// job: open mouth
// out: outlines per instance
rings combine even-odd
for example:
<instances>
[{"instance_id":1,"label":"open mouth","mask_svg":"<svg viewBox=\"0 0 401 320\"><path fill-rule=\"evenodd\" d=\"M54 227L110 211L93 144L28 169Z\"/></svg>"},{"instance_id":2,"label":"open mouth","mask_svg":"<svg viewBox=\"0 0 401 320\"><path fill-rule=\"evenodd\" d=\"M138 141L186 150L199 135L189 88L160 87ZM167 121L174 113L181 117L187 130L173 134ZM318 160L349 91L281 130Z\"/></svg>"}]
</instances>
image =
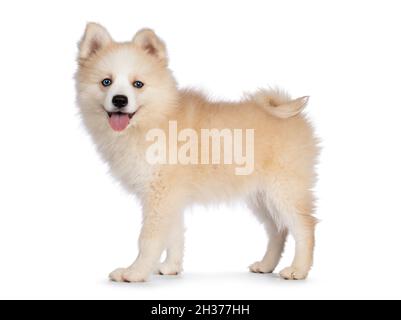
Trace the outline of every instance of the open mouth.
<instances>
[{"instance_id":1,"label":"open mouth","mask_svg":"<svg viewBox=\"0 0 401 320\"><path fill-rule=\"evenodd\" d=\"M133 113L113 112L107 112L109 119L109 124L114 131L121 131L123 130L129 125L130 119L134 116L135 112Z\"/></svg>"}]
</instances>

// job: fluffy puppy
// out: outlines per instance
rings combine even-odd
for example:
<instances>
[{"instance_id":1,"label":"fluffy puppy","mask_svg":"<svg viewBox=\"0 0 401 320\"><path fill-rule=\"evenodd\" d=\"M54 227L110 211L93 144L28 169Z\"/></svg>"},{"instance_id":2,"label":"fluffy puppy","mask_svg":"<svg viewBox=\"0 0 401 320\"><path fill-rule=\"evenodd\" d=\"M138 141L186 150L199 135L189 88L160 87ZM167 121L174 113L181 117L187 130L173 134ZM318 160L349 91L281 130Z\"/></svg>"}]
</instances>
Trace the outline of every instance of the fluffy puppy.
<instances>
[{"instance_id":1,"label":"fluffy puppy","mask_svg":"<svg viewBox=\"0 0 401 320\"><path fill-rule=\"evenodd\" d=\"M76 77L78 103L83 121L101 156L109 164L111 173L127 190L139 198L143 208L143 224L139 239L139 253L134 263L126 268L118 268L109 275L112 280L133 282L146 281L154 270L164 274L176 274L182 271L184 239L183 210L194 203L206 203L242 198L264 225L269 238L267 249L262 259L249 267L252 272L271 273L279 262L288 233L294 237L296 243L295 256L291 265L280 272L281 277L288 279L304 279L311 268L314 244L314 198L311 191L315 180L314 166L318 152L317 142L310 124L301 113L307 102L307 97L292 100L286 95L278 91L261 90L237 102L213 102L194 90L180 90L169 68L165 44L152 30L144 29L137 32L132 41L121 43L114 42L106 29L96 23L89 23L79 46L78 69ZM160 264L159 259L165 249L167 253L166 260ZM224 141L224 150L220 148Z\"/></svg>"}]
</instances>

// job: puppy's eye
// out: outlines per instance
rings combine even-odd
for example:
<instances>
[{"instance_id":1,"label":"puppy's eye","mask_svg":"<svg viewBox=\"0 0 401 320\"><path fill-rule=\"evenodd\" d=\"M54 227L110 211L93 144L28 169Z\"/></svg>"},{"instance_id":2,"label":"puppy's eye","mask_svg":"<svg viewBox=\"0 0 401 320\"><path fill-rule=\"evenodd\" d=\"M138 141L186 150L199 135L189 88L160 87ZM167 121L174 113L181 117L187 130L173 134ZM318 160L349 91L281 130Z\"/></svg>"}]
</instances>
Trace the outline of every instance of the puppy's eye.
<instances>
[{"instance_id":1,"label":"puppy's eye","mask_svg":"<svg viewBox=\"0 0 401 320\"><path fill-rule=\"evenodd\" d=\"M102 82L101 82L104 87L110 86L112 84L112 80L108 78L104 79L103 78Z\"/></svg>"},{"instance_id":2,"label":"puppy's eye","mask_svg":"<svg viewBox=\"0 0 401 320\"><path fill-rule=\"evenodd\" d=\"M144 83L140 81L136 80L138 81L134 81L133 84L134 87L139 89L143 87L144 85Z\"/></svg>"}]
</instances>

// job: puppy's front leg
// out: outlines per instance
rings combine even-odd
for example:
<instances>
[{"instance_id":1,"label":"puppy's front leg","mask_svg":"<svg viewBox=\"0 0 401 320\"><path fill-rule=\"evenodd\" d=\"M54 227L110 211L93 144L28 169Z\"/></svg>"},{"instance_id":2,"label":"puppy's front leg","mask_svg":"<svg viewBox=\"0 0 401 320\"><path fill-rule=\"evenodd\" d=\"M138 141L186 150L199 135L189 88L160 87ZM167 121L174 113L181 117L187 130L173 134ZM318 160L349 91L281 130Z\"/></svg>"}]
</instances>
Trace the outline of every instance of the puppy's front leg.
<instances>
[{"instance_id":1,"label":"puppy's front leg","mask_svg":"<svg viewBox=\"0 0 401 320\"><path fill-rule=\"evenodd\" d=\"M139 240L139 253L136 260L130 267L117 269L110 274L110 278L115 281L138 282L146 281L159 261L161 254L166 247L169 234L177 217L181 213L177 204L179 200L170 194L164 194L159 192L155 192L146 200L144 207L144 217L143 224Z\"/></svg>"},{"instance_id":2,"label":"puppy's front leg","mask_svg":"<svg viewBox=\"0 0 401 320\"><path fill-rule=\"evenodd\" d=\"M182 213L175 220L171 229L171 234L169 231L169 238L167 246L166 254L166 258L164 262L160 264L155 271L162 275L175 275L179 274L182 270L183 257L184 249L184 223Z\"/></svg>"}]
</instances>

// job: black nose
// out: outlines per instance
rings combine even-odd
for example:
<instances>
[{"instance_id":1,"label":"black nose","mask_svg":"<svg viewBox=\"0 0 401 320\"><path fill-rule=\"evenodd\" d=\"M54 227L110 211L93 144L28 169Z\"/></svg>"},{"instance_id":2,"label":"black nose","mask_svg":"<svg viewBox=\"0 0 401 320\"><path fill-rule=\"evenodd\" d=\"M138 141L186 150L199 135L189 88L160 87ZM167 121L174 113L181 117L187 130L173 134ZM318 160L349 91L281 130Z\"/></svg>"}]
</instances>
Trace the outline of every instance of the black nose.
<instances>
[{"instance_id":1,"label":"black nose","mask_svg":"<svg viewBox=\"0 0 401 320\"><path fill-rule=\"evenodd\" d=\"M118 108L122 108L126 106L128 104L128 100L127 96L123 95L116 95L112 98L112 102L114 106Z\"/></svg>"}]
</instances>

